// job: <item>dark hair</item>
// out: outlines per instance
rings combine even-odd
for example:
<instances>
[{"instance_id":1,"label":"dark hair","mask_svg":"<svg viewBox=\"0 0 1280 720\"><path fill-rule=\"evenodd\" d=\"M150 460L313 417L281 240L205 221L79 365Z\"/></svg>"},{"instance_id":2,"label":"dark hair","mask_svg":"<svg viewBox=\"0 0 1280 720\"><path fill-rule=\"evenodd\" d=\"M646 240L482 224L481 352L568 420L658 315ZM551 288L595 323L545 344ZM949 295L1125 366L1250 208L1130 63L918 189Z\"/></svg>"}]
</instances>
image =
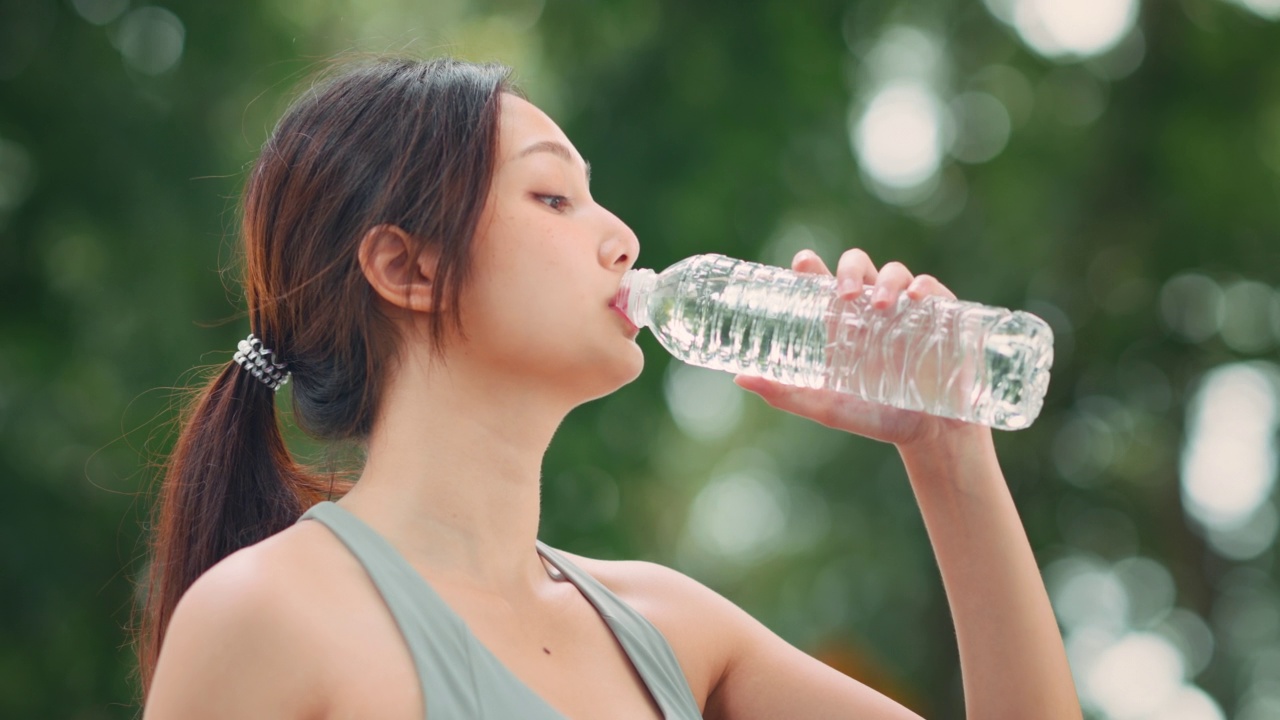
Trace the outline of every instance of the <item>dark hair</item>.
<instances>
[{"instance_id":1,"label":"dark hair","mask_svg":"<svg viewBox=\"0 0 1280 720\"><path fill-rule=\"evenodd\" d=\"M401 342L388 319L379 310L357 259L359 243L371 227L396 225L418 242L417 253L430 246L439 254L433 291L435 306L449 309L431 316L432 342L442 342L450 325L460 329L458 299L471 267L472 241L488 192L496 160L500 94L512 91L507 67L454 61L384 58L345 65L317 80L286 110L254 163L242 197L244 284L251 330L290 368L293 410L301 429L322 440L363 439L371 431L386 370ZM193 400L166 468L153 521L150 562L137 640L142 692L148 691L165 631L180 597L202 573L227 555L290 526L309 506L330 496L333 481L309 475L290 456L277 421L273 390L230 361Z\"/></svg>"}]
</instances>

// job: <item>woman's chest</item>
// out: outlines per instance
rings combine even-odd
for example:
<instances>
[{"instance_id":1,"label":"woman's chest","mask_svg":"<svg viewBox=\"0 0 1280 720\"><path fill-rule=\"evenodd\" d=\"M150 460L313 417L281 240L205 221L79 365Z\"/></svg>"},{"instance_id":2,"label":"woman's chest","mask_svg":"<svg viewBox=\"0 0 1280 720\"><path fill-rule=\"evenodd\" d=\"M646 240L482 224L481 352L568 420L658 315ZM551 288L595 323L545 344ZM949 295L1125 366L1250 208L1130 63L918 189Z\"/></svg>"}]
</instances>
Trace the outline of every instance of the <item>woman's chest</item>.
<instances>
[{"instance_id":1,"label":"woman's chest","mask_svg":"<svg viewBox=\"0 0 1280 720\"><path fill-rule=\"evenodd\" d=\"M452 677L421 676L401 630L371 587L366 595L349 598L349 609L333 624L332 663L327 663L325 688L331 699L326 717L336 719L372 717L421 720L425 715L423 701L428 693L436 696L430 706L444 706L445 694L456 695L448 700L490 708L515 708L520 717L577 720L650 720L663 717L646 684L605 622L585 598L568 596L548 613L521 613L440 593L466 625L467 657L439 657ZM433 644L449 648L450 642L432 643L423 638L418 651ZM406 627L405 633L430 632L429 628ZM471 693L475 697L455 697Z\"/></svg>"}]
</instances>

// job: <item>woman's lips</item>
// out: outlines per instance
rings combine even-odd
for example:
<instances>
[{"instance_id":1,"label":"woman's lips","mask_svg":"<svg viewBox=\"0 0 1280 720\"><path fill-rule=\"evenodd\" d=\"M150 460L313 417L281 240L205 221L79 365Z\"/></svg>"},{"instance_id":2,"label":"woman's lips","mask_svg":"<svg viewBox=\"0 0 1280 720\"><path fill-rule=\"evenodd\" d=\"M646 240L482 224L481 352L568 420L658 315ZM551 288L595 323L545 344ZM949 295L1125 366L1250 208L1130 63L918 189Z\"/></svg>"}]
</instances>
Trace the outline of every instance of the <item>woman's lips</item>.
<instances>
[{"instance_id":1,"label":"woman's lips","mask_svg":"<svg viewBox=\"0 0 1280 720\"><path fill-rule=\"evenodd\" d=\"M615 305L611 303L609 308L625 321L631 332L629 333L632 335L638 334L639 329L622 310Z\"/></svg>"}]
</instances>

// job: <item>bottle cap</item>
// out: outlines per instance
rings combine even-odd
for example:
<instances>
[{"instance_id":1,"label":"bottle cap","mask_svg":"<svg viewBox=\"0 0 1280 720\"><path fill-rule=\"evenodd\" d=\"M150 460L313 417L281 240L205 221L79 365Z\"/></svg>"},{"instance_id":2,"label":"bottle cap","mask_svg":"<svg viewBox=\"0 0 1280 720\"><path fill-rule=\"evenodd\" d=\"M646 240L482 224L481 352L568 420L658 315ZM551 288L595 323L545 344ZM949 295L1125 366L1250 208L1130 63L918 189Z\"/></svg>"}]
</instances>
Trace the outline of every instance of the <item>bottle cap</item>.
<instances>
[{"instance_id":1,"label":"bottle cap","mask_svg":"<svg viewBox=\"0 0 1280 720\"><path fill-rule=\"evenodd\" d=\"M633 269L625 272L612 306L621 312L636 328L643 328L650 324L648 296L656 283L657 273L649 269Z\"/></svg>"}]
</instances>

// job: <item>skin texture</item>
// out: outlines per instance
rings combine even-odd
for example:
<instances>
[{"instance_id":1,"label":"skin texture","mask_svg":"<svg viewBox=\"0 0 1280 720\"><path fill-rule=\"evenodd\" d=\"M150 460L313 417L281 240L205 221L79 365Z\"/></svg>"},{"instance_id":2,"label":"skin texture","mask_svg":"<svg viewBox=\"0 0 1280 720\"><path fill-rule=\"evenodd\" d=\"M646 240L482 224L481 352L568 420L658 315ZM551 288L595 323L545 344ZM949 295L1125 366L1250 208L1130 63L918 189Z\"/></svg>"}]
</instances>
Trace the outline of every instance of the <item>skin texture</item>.
<instances>
[{"instance_id":1,"label":"skin texture","mask_svg":"<svg viewBox=\"0 0 1280 720\"><path fill-rule=\"evenodd\" d=\"M569 718L657 718L659 711L599 615L571 584L551 578L536 553L542 457L558 424L572 408L632 381L644 366L633 328L608 304L640 249L632 230L591 199L587 167L560 128L532 104L504 95L497 171L478 232L475 274L461 299L464 333L437 350L427 338L434 259L429 253L410 263L407 238L394 227L373 228L361 244L360 265L404 341L367 448L367 463L355 488L340 503L384 535L464 619L475 635L526 684ZM177 606L160 658L144 718L422 718L424 703L408 650L370 581L337 539L318 523L302 523L228 557L200 578ZM986 428L865 404L845 395L795 389L740 376L737 383L770 404L829 426L898 445L935 549L957 628L968 715L975 718L1080 718L1080 713L1056 622ZM668 637L707 719L850 718L893 720L919 716L792 647L729 601L675 570L649 563L569 557L652 621ZM862 251L849 250L836 268L842 292L853 295L874 284L878 306L887 308L899 295L951 294L939 281L893 262L879 268ZM794 270L830 273L815 254L797 254Z\"/></svg>"}]
</instances>

